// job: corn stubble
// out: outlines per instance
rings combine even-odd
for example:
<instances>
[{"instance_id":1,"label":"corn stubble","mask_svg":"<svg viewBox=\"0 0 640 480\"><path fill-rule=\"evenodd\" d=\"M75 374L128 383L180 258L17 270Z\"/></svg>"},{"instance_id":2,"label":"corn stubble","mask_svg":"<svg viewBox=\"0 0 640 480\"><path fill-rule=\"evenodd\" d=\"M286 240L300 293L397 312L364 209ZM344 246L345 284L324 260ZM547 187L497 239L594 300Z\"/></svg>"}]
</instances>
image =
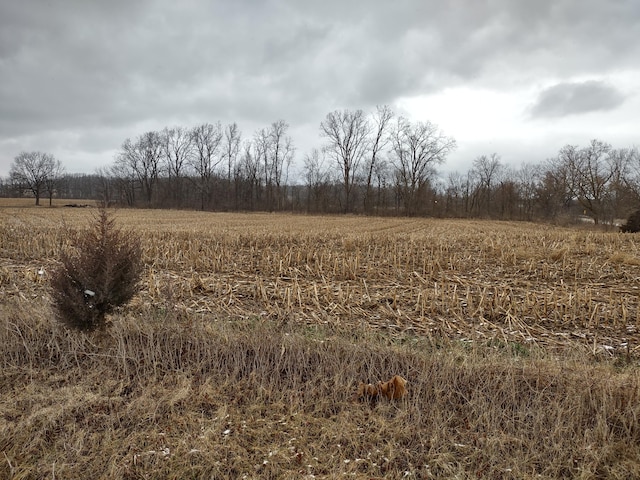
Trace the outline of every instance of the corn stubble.
<instances>
[{"instance_id":1,"label":"corn stubble","mask_svg":"<svg viewBox=\"0 0 640 480\"><path fill-rule=\"evenodd\" d=\"M123 211L117 213L118 224L137 227L146 265L141 290L128 307L109 316L110 327L98 335L78 335L52 319L46 277L70 239L59 232L60 209L3 209L0 245L0 342L2 369L0 388L0 477L14 478L333 478L347 474L359 478L571 478L631 478L640 476L640 375L637 370L639 256L635 236L525 224L407 219L375 219ZM408 380L404 399L372 403L352 401L360 382L376 384L397 374ZM86 226L88 212L65 212L65 223L72 228Z\"/></svg>"}]
</instances>

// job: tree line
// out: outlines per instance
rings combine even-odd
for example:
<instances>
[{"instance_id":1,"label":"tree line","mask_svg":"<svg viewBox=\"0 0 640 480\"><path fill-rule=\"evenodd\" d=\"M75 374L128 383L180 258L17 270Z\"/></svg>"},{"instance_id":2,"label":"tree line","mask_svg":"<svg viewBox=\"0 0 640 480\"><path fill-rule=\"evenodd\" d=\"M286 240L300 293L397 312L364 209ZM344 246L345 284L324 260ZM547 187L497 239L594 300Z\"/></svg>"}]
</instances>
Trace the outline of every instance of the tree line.
<instances>
[{"instance_id":1,"label":"tree line","mask_svg":"<svg viewBox=\"0 0 640 480\"><path fill-rule=\"evenodd\" d=\"M278 120L245 138L237 124L205 123L188 128L178 126L147 132L123 142L112 164L102 168L92 175L68 175L52 155L40 152L23 152L15 158L8 178L0 180L0 192L3 196L32 194L39 205L41 196L68 198L93 198L110 205L156 208L182 208L217 211L287 211L313 213L351 213L385 215L413 215L531 220L551 220L563 216L586 216L599 223L625 217L640 205L640 156L637 148L616 148L598 139L583 146L568 145L561 148L556 157L514 167L505 164L497 152L477 155L468 171L443 174L439 169L456 146L455 139L444 134L437 125L430 122L412 122L396 114L387 106L379 106L372 112L345 109L328 113L319 126L320 146L306 153L300 160L301 173L294 178L292 170L296 149L286 121Z\"/></svg>"}]
</instances>

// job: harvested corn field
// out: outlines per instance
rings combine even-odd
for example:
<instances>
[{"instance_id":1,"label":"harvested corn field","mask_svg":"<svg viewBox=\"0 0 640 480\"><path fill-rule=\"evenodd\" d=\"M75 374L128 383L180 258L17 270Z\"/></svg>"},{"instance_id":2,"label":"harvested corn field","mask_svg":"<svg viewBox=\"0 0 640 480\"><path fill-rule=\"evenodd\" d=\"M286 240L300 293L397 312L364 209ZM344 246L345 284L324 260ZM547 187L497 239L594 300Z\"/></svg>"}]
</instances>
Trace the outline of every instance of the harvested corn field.
<instances>
[{"instance_id":1,"label":"harvested corn field","mask_svg":"<svg viewBox=\"0 0 640 480\"><path fill-rule=\"evenodd\" d=\"M0 478L120 478L131 479L199 478L505 478L636 478L640 476L640 392L638 314L639 255L635 236L530 224L422 219L396 219L132 210L113 211L118 225L135 230L141 237L146 267L140 293L108 318L108 329L87 334L71 331L55 320L48 292L48 277L59 256L95 218L92 208L27 208L3 206L0 215ZM385 395L382 383L401 376L403 395ZM360 386L384 393L357 398Z\"/></svg>"},{"instance_id":2,"label":"harvested corn field","mask_svg":"<svg viewBox=\"0 0 640 480\"><path fill-rule=\"evenodd\" d=\"M115 214L120 225L137 230L143 239L146 267L143 290L136 303L162 305L184 316L213 314L234 318L260 318L310 324L335 324L344 327L365 325L392 333L411 333L440 342L455 339L471 343L502 342L556 349L571 346L599 354L636 355L640 349L640 312L639 307L640 253L636 236L531 224L457 220L344 217L317 217L259 214L216 214L195 212L122 210ZM4 295L28 296L43 293L48 269L69 239L65 230L83 229L92 219L91 209L4 209L0 213L3 226L0 276Z\"/></svg>"}]
</instances>

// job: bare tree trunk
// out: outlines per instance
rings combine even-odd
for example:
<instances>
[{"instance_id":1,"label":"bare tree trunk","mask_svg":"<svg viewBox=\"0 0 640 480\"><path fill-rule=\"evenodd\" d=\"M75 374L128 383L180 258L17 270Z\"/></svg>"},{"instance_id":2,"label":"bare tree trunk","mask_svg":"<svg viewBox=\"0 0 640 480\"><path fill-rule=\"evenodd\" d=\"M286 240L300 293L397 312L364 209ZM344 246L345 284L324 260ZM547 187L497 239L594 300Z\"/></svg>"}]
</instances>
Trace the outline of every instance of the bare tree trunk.
<instances>
[{"instance_id":1,"label":"bare tree trunk","mask_svg":"<svg viewBox=\"0 0 640 480\"><path fill-rule=\"evenodd\" d=\"M321 124L321 135L329 140L325 150L334 158L342 174L342 183L344 195L343 212L348 213L351 209L351 194L356 181L356 175L366 151L370 126L362 110L351 111L344 110L329 113Z\"/></svg>"}]
</instances>

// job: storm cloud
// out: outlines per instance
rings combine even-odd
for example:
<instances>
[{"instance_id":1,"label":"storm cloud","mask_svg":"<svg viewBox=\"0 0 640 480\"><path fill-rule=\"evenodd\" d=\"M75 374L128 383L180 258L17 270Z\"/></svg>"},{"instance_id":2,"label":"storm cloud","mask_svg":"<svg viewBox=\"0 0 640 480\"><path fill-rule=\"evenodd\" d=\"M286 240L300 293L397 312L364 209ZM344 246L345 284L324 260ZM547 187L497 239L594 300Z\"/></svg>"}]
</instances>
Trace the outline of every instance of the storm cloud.
<instances>
[{"instance_id":1,"label":"storm cloud","mask_svg":"<svg viewBox=\"0 0 640 480\"><path fill-rule=\"evenodd\" d=\"M395 105L408 99L440 94L443 90L458 87L516 93L542 83L553 85L531 100L535 117L558 117L574 113L617 107L625 98L619 85L597 81L579 83L578 78L607 78L607 72L639 73L640 4L633 0L605 2L594 0L489 1L457 0L449 2L410 0L399 2L374 1L367 2L274 0L233 2L151 0L96 2L34 0L30 2L1 2L0 7L0 175L4 175L18 151L38 149L55 153L64 164L66 158L92 158L90 163L78 161L67 169L88 171L110 162L123 139L149 129L178 124L187 126L206 121L238 122L245 137L276 120L284 119L306 139L317 137L318 125L327 113L339 108L360 108L371 112L377 104ZM297 144L301 156L314 145ZM466 105L450 105L464 115Z\"/></svg>"},{"instance_id":2,"label":"storm cloud","mask_svg":"<svg viewBox=\"0 0 640 480\"><path fill-rule=\"evenodd\" d=\"M614 109L623 103L625 98L623 94L612 86L600 81L588 81L580 83L561 83L543 90L531 111L533 117L560 117L568 115L610 110Z\"/></svg>"}]
</instances>

